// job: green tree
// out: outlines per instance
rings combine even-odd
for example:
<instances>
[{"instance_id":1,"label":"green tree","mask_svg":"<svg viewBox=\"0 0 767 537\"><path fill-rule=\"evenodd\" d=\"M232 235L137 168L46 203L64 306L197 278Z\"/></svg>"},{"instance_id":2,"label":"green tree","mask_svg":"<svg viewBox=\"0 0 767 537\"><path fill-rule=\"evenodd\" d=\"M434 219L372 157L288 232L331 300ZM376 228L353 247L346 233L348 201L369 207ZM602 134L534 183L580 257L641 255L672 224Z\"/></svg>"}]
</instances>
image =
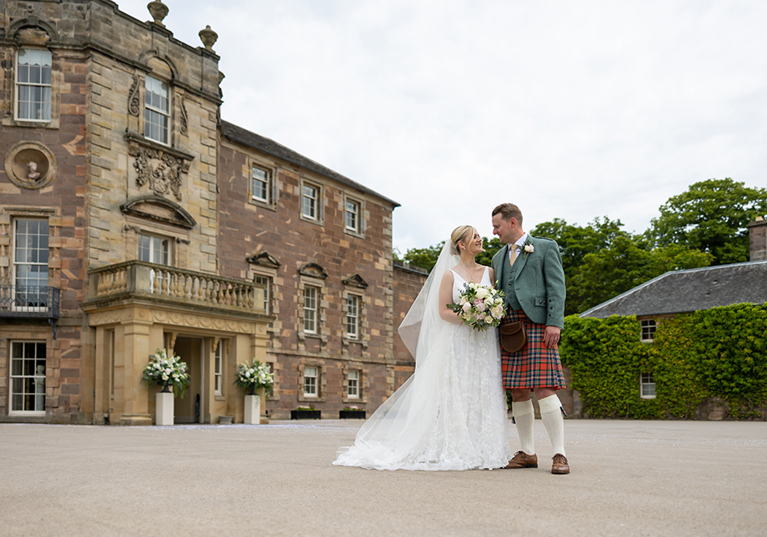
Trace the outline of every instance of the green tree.
<instances>
[{"instance_id":1,"label":"green tree","mask_svg":"<svg viewBox=\"0 0 767 537\"><path fill-rule=\"evenodd\" d=\"M595 217L594 221L585 226L571 225L562 219L556 218L552 221L541 223L531 230L532 236L549 238L556 241L561 251L567 294L565 316L580 312L581 293L574 285L573 278L576 272L583 263L586 255L597 253L610 247L619 237L630 238L630 234L621 229L623 225L620 220L611 220L605 216L600 219Z\"/></svg>"},{"instance_id":2,"label":"green tree","mask_svg":"<svg viewBox=\"0 0 767 537\"><path fill-rule=\"evenodd\" d=\"M444 240L436 245L424 248L416 248L408 249L403 257L403 261L411 265L423 268L430 272L435 264L444 245Z\"/></svg>"},{"instance_id":3,"label":"green tree","mask_svg":"<svg viewBox=\"0 0 767 537\"><path fill-rule=\"evenodd\" d=\"M749 261L748 231L746 225L757 216L767 214L767 189L753 188L746 187L744 183L727 179L711 179L692 184L686 192L672 197L659 208L661 215L651 221L651 227L646 234L656 245L665 246L676 244L711 254L715 265Z\"/></svg>"},{"instance_id":4,"label":"green tree","mask_svg":"<svg viewBox=\"0 0 767 537\"><path fill-rule=\"evenodd\" d=\"M624 236L617 236L610 246L594 253L585 254L581 265L574 269L567 299L571 308L578 312L582 312L633 288L668 271L704 267L710 265L712 258L710 254L676 245L666 247L652 248L647 240L638 237Z\"/></svg>"}]
</instances>

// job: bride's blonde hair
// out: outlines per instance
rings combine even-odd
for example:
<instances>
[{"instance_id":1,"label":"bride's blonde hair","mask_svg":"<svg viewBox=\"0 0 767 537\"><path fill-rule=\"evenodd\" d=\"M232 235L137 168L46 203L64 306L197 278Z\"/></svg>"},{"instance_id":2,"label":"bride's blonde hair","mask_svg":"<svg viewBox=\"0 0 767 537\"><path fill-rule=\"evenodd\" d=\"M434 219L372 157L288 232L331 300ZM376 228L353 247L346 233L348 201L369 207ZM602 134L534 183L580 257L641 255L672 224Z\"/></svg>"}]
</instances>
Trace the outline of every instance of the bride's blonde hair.
<instances>
[{"instance_id":1,"label":"bride's blonde hair","mask_svg":"<svg viewBox=\"0 0 767 537\"><path fill-rule=\"evenodd\" d=\"M451 248L450 250L453 255L460 255L460 250L458 246L458 243L466 240L468 234L469 238L473 237L475 230L472 226L466 225L462 225L453 230L451 237Z\"/></svg>"}]
</instances>

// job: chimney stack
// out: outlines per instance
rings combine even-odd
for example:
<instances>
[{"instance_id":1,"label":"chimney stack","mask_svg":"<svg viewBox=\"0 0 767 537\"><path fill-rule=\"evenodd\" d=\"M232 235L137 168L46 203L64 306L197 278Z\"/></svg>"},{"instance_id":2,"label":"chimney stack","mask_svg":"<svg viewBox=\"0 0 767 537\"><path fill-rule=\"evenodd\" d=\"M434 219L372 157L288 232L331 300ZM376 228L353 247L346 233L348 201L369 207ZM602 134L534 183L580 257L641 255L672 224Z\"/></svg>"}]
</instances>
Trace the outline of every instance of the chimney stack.
<instances>
[{"instance_id":1,"label":"chimney stack","mask_svg":"<svg viewBox=\"0 0 767 537\"><path fill-rule=\"evenodd\" d=\"M761 216L757 216L753 222L751 222L746 226L749 230L750 256L750 261L762 261L767 260L767 221Z\"/></svg>"}]
</instances>

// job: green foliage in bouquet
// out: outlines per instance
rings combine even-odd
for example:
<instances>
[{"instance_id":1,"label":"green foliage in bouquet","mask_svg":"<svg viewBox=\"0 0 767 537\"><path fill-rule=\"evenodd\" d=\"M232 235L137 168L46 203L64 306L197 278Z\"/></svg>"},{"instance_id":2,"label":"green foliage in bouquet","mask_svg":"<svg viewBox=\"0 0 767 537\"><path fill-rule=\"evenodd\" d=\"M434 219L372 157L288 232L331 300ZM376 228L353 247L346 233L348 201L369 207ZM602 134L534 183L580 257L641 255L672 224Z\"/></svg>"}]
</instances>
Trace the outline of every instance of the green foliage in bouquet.
<instances>
[{"instance_id":1,"label":"green foliage in bouquet","mask_svg":"<svg viewBox=\"0 0 767 537\"><path fill-rule=\"evenodd\" d=\"M274 375L269 370L267 365L253 359L252 364L245 363L238 366L238 372L235 384L244 389L248 393L253 394L260 388L264 388L267 394L271 394L273 389Z\"/></svg>"}]
</instances>

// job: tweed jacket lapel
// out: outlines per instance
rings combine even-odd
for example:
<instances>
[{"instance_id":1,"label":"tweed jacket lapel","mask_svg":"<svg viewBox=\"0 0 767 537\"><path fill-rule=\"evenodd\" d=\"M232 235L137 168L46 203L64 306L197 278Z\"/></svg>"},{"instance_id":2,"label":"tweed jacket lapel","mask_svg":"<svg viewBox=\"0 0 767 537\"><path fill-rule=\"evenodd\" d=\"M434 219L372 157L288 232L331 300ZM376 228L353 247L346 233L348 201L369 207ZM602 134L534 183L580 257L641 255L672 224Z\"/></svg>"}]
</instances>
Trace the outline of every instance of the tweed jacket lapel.
<instances>
[{"instance_id":1,"label":"tweed jacket lapel","mask_svg":"<svg viewBox=\"0 0 767 537\"><path fill-rule=\"evenodd\" d=\"M511 268L509 262L509 246L508 244L502 249L502 254L501 263L499 269L499 274L497 278L500 283L502 289L507 277L511 277L509 272Z\"/></svg>"}]
</instances>

